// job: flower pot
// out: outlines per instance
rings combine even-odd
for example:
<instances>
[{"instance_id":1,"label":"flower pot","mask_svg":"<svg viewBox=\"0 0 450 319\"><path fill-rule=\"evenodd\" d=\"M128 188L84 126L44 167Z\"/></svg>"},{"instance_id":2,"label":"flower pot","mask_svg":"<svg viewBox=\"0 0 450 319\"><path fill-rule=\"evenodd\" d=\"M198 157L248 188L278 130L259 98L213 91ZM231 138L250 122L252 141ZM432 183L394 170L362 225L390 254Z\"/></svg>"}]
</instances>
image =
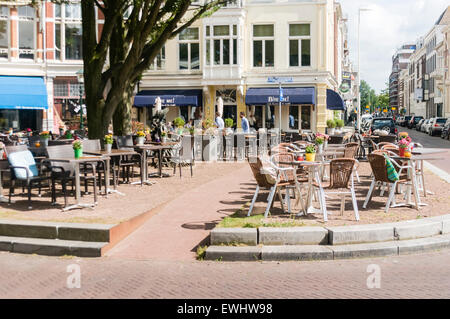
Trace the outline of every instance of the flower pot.
<instances>
[{"instance_id":1,"label":"flower pot","mask_svg":"<svg viewBox=\"0 0 450 319\"><path fill-rule=\"evenodd\" d=\"M139 136L138 138L137 136L137 145L143 145L145 141L145 137L143 137Z\"/></svg>"},{"instance_id":2,"label":"flower pot","mask_svg":"<svg viewBox=\"0 0 450 319\"><path fill-rule=\"evenodd\" d=\"M162 137L161 140L162 143L166 143L167 139L166 137Z\"/></svg>"},{"instance_id":3,"label":"flower pot","mask_svg":"<svg viewBox=\"0 0 450 319\"><path fill-rule=\"evenodd\" d=\"M405 148L399 147L399 156L402 157L406 157L405 154L407 153L408 149L409 148Z\"/></svg>"},{"instance_id":4,"label":"flower pot","mask_svg":"<svg viewBox=\"0 0 450 319\"><path fill-rule=\"evenodd\" d=\"M328 128L328 134L330 135L334 135L335 133L335 128Z\"/></svg>"},{"instance_id":5,"label":"flower pot","mask_svg":"<svg viewBox=\"0 0 450 319\"><path fill-rule=\"evenodd\" d=\"M310 162L314 162L315 160L316 153L306 153L305 156L306 157L306 161Z\"/></svg>"},{"instance_id":6,"label":"flower pot","mask_svg":"<svg viewBox=\"0 0 450 319\"><path fill-rule=\"evenodd\" d=\"M319 144L318 147L318 153L320 153L320 155L323 151L324 144L323 146L323 144Z\"/></svg>"},{"instance_id":7,"label":"flower pot","mask_svg":"<svg viewBox=\"0 0 450 319\"><path fill-rule=\"evenodd\" d=\"M48 146L48 142L49 138L45 138L41 137L41 146L42 144L45 148L46 147Z\"/></svg>"},{"instance_id":8,"label":"flower pot","mask_svg":"<svg viewBox=\"0 0 450 319\"><path fill-rule=\"evenodd\" d=\"M82 148L78 149L75 149L74 152L75 159L78 159L82 157L83 153L83 152Z\"/></svg>"},{"instance_id":9,"label":"flower pot","mask_svg":"<svg viewBox=\"0 0 450 319\"><path fill-rule=\"evenodd\" d=\"M111 153L112 148L112 144L105 144L105 150L107 153Z\"/></svg>"}]
</instances>

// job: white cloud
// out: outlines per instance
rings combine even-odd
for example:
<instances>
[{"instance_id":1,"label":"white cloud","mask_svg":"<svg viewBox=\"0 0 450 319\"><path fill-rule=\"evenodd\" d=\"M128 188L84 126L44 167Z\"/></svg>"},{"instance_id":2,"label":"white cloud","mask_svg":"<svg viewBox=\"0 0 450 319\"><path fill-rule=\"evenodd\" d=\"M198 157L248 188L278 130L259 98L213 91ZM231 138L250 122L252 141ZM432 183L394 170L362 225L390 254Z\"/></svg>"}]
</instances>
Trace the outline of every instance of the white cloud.
<instances>
[{"instance_id":1,"label":"white cloud","mask_svg":"<svg viewBox=\"0 0 450 319\"><path fill-rule=\"evenodd\" d=\"M384 88L390 74L392 65L392 56L395 52L396 48L405 43L415 43L418 38L425 35L432 27L442 13L449 4L449 0L338 0L341 4L344 12L348 17L348 29L351 58L356 68L358 55L357 57L358 8L369 8L373 11L361 12L361 77L369 83L377 92Z\"/></svg>"}]
</instances>

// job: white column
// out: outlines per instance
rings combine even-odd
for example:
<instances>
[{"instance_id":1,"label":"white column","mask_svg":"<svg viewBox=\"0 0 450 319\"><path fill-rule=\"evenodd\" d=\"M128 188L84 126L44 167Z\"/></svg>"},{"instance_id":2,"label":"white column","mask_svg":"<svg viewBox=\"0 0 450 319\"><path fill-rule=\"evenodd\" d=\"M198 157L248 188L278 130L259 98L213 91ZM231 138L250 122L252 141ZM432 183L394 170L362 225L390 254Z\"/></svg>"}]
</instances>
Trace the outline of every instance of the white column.
<instances>
[{"instance_id":1,"label":"white column","mask_svg":"<svg viewBox=\"0 0 450 319\"><path fill-rule=\"evenodd\" d=\"M54 98L53 77L47 77L46 80L47 93L48 105L48 109L43 111L46 112L46 120L43 116L43 120L42 127L46 130L51 131L54 133L59 131L57 127L55 131L54 122Z\"/></svg>"}]
</instances>

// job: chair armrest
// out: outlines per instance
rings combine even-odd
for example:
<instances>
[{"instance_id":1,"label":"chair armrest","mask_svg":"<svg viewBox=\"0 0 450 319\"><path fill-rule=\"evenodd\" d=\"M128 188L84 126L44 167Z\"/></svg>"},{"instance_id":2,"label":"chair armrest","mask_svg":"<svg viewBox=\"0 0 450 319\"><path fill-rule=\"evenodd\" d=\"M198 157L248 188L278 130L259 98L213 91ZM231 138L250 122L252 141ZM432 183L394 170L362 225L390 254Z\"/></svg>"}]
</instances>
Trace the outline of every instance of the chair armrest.
<instances>
[{"instance_id":1,"label":"chair armrest","mask_svg":"<svg viewBox=\"0 0 450 319\"><path fill-rule=\"evenodd\" d=\"M27 167L17 166L10 166L10 168L11 170L16 169L21 169L25 170L26 174L26 179L29 180L29 172ZM16 177L17 179L17 176Z\"/></svg>"}]
</instances>

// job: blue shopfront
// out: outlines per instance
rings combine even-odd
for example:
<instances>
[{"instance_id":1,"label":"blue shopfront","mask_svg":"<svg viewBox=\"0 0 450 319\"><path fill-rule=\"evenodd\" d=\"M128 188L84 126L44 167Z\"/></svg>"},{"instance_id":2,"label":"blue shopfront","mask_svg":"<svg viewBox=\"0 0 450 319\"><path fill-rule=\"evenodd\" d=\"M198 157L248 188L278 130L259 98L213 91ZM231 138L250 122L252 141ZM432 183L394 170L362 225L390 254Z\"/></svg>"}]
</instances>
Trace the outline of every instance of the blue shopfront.
<instances>
[{"instance_id":1,"label":"blue shopfront","mask_svg":"<svg viewBox=\"0 0 450 319\"><path fill-rule=\"evenodd\" d=\"M41 130L42 124L43 112L48 109L47 89L43 77L15 76L0 76L0 130L7 130L12 128L16 131L29 128L33 130Z\"/></svg>"}]
</instances>

